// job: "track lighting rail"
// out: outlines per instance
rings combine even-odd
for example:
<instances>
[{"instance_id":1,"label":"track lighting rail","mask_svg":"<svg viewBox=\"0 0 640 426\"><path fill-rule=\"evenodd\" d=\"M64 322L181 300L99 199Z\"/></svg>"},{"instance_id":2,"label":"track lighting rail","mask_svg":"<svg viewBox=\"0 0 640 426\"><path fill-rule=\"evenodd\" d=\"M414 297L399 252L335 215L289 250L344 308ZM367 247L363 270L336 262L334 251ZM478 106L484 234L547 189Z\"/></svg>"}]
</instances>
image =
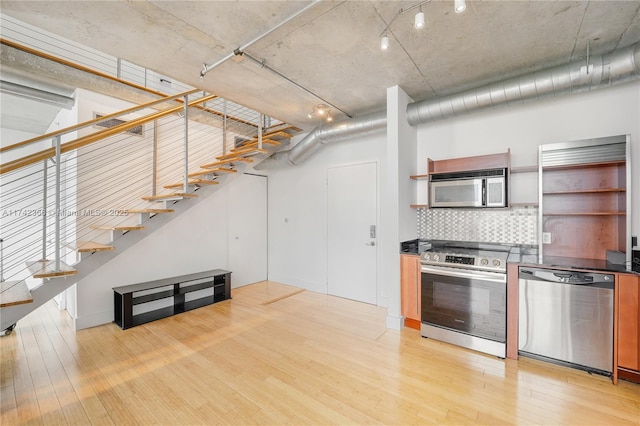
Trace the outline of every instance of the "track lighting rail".
<instances>
[{"instance_id":1,"label":"track lighting rail","mask_svg":"<svg viewBox=\"0 0 640 426\"><path fill-rule=\"evenodd\" d=\"M254 44L258 41L270 34L284 25L320 3L323 0L315 0L310 3L278 24L250 41L239 47L215 63L208 65L204 62L200 74L201 79L210 71L230 59L236 56L236 51L240 51L242 52L247 48Z\"/></svg>"}]
</instances>

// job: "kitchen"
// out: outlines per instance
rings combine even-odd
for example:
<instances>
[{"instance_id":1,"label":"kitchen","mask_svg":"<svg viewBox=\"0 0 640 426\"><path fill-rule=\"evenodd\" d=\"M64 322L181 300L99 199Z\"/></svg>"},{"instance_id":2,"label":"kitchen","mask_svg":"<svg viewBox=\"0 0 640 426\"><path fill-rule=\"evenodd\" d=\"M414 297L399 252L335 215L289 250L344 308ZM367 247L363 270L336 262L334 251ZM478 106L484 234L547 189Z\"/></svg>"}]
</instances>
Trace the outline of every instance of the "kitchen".
<instances>
[{"instance_id":1,"label":"kitchen","mask_svg":"<svg viewBox=\"0 0 640 426\"><path fill-rule=\"evenodd\" d=\"M536 246L538 242L537 214L538 190L537 167L539 146L544 144L631 133L631 164L639 162L638 138L640 131L637 118L640 113L638 102L639 87L637 82L571 96L552 98L500 108L494 108L450 119L412 127L403 122L404 108L413 101L399 89L388 89L388 116L398 113L397 123L391 123L392 133L358 138L347 142L328 145L298 168L275 170L269 176L270 206L269 210L270 230L284 239L270 242L270 276L283 282L295 282L307 289L326 293L326 227L325 204L326 188L324 178L327 168L341 164L358 164L371 161L380 165L379 188L378 305L389 307L387 324L398 325L393 321L400 316L400 300L393 299L400 293L398 242L423 237L441 240L474 241ZM511 209L460 210L453 226L441 227L425 214L439 215L442 211L417 208L416 205L427 204L427 181L408 178L427 173L427 159L443 159L499 153L510 151L511 167L523 171L512 175ZM295 218L297 228L314 229L313 233L296 233L282 222L282 217ZM639 209L638 187L634 186L630 193L633 213ZM635 214L630 217L634 234L640 229L639 216ZM632 168L632 182L638 182L638 168ZM389 146L391 138L395 138L395 146ZM398 158L390 158L395 148ZM396 206L384 200L397 200ZM424 234L428 227L430 234Z\"/></svg>"},{"instance_id":2,"label":"kitchen","mask_svg":"<svg viewBox=\"0 0 640 426\"><path fill-rule=\"evenodd\" d=\"M420 329L421 337L432 338L502 358L530 357L612 377L614 385L620 377L638 382L638 276L640 266L633 262L631 246L637 247L636 238L629 239L631 179L629 135L543 145L539 147L539 167L510 168L510 153L427 161L428 174L411 176L411 179L428 181L428 204L413 205L423 211L424 223L420 238L401 243L402 306L406 325ZM468 226L481 228L493 215L482 216L480 209L523 207L538 209L538 235L529 235L530 244L513 244L507 231L491 235L475 235L476 239L461 241L460 222L455 216L478 216L480 220L466 220ZM510 188L510 173L538 173L538 203L509 203L510 194L521 189L517 184ZM441 241L430 237L454 228L458 239ZM508 220L494 226L499 232L509 225ZM523 242L525 236L514 238ZM501 216L514 216L513 212Z\"/></svg>"}]
</instances>

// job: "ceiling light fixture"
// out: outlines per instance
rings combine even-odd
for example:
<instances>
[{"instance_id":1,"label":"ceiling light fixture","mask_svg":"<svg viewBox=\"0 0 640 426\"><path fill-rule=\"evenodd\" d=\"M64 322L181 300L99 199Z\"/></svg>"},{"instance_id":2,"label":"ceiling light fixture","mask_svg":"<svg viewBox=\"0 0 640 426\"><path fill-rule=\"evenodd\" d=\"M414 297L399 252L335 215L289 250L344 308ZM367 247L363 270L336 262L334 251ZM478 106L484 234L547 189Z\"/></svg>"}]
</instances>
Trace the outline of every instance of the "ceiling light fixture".
<instances>
[{"instance_id":1,"label":"ceiling light fixture","mask_svg":"<svg viewBox=\"0 0 640 426\"><path fill-rule=\"evenodd\" d=\"M331 113L331 109L325 104L318 104L314 105L312 111L308 115L308 119L318 118L326 120L328 122L332 122L333 120Z\"/></svg>"},{"instance_id":2,"label":"ceiling light fixture","mask_svg":"<svg viewBox=\"0 0 640 426\"><path fill-rule=\"evenodd\" d=\"M383 50L387 50L389 46L389 39L387 34L385 30L385 32L384 35L381 40L381 49Z\"/></svg>"},{"instance_id":3,"label":"ceiling light fixture","mask_svg":"<svg viewBox=\"0 0 640 426\"><path fill-rule=\"evenodd\" d=\"M380 46L381 50L387 50L389 47L389 43L388 30L393 22L401 15L413 9L419 8L419 12L415 14L414 26L417 30L425 27L425 14L422 10L423 5L430 2L432 0L424 0L406 9L400 8L388 23L380 34L381 40ZM454 0L454 8L456 13L462 13L466 8L466 4L465 0Z\"/></svg>"},{"instance_id":4,"label":"ceiling light fixture","mask_svg":"<svg viewBox=\"0 0 640 426\"><path fill-rule=\"evenodd\" d=\"M419 12L415 15L415 19L414 24L415 28L418 29L423 28L425 24L425 15L423 11L422 10L422 6L419 7Z\"/></svg>"}]
</instances>

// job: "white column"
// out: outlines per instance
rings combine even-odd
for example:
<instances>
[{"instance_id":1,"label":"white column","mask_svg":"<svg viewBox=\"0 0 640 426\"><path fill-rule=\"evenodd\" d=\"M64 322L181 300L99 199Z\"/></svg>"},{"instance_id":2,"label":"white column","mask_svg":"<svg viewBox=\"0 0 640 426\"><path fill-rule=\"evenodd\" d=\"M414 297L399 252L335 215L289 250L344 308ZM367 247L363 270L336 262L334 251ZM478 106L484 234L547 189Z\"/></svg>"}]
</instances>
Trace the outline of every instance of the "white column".
<instances>
[{"instance_id":1,"label":"white column","mask_svg":"<svg viewBox=\"0 0 640 426\"><path fill-rule=\"evenodd\" d=\"M411 209L410 205L415 196L409 176L416 173L417 131L407 123L406 106L413 101L400 87L396 86L387 89L387 139L386 152L382 159L381 221L384 225L381 229L381 256L382 260L380 275L382 285L386 285L388 298L387 327L393 329L402 329L405 320L401 314L400 285L400 268L399 245L400 241L417 238L416 219L416 212Z\"/></svg>"}]
</instances>

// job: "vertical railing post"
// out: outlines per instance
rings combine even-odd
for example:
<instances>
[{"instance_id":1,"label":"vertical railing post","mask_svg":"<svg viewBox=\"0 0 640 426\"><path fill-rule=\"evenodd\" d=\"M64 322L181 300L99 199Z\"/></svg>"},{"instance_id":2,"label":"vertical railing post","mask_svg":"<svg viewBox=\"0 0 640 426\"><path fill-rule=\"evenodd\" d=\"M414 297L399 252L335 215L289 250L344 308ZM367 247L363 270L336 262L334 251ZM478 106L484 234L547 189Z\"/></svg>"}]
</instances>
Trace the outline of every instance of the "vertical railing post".
<instances>
[{"instance_id":1,"label":"vertical railing post","mask_svg":"<svg viewBox=\"0 0 640 426\"><path fill-rule=\"evenodd\" d=\"M0 238L0 282L4 282L5 281L3 273L4 271L3 263L4 261L3 244L3 240L4 239Z\"/></svg>"},{"instance_id":2,"label":"vertical railing post","mask_svg":"<svg viewBox=\"0 0 640 426\"><path fill-rule=\"evenodd\" d=\"M183 109L184 115L184 193L188 192L188 183L189 179L188 160L189 160L188 155L188 95L184 95L184 105Z\"/></svg>"},{"instance_id":3,"label":"vertical railing post","mask_svg":"<svg viewBox=\"0 0 640 426\"><path fill-rule=\"evenodd\" d=\"M223 155L226 155L228 151L227 150L227 103L226 99L223 99L223 130L222 128L223 133L222 137L223 141L222 152Z\"/></svg>"},{"instance_id":4,"label":"vertical railing post","mask_svg":"<svg viewBox=\"0 0 640 426\"><path fill-rule=\"evenodd\" d=\"M158 157L157 153L158 149L158 139L157 124L157 120L153 120L153 141L152 164L152 196L156 196L157 178L157 167Z\"/></svg>"},{"instance_id":5,"label":"vertical railing post","mask_svg":"<svg viewBox=\"0 0 640 426\"><path fill-rule=\"evenodd\" d=\"M262 149L262 143L263 123L263 115L261 112L259 116L258 135L258 143L257 145L258 149Z\"/></svg>"},{"instance_id":6,"label":"vertical railing post","mask_svg":"<svg viewBox=\"0 0 640 426\"><path fill-rule=\"evenodd\" d=\"M55 220L55 271L61 271L60 261L61 263L60 254L61 249L60 232L60 223L62 215L61 208L61 178L60 174L61 170L61 136L59 135L55 137Z\"/></svg>"},{"instance_id":7,"label":"vertical railing post","mask_svg":"<svg viewBox=\"0 0 640 426\"><path fill-rule=\"evenodd\" d=\"M48 211L47 207L48 189L48 159L43 160L43 198L42 221L43 219L42 228L42 260L43 262L47 260L47 221Z\"/></svg>"}]
</instances>

